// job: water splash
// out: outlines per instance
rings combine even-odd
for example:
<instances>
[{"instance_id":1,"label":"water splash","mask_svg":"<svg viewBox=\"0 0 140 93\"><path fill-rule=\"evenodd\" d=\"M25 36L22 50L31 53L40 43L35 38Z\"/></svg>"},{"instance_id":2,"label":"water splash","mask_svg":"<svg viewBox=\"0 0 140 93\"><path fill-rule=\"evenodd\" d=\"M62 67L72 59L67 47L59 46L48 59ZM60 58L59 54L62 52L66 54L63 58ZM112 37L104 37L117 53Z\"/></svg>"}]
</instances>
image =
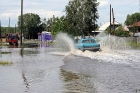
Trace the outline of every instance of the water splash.
<instances>
[{"instance_id":1,"label":"water splash","mask_svg":"<svg viewBox=\"0 0 140 93\"><path fill-rule=\"evenodd\" d=\"M97 36L96 37L96 38L99 42L101 46L102 50L106 51L106 50L110 51L119 50L126 50L131 48L127 42L125 38L126 37L120 37L104 34L106 33L101 33Z\"/></svg>"},{"instance_id":2,"label":"water splash","mask_svg":"<svg viewBox=\"0 0 140 93\"><path fill-rule=\"evenodd\" d=\"M74 42L74 40L66 33L59 33L56 37L54 43L54 49L55 49L53 53L50 54L61 55L65 55L69 53L70 52L75 51Z\"/></svg>"},{"instance_id":3,"label":"water splash","mask_svg":"<svg viewBox=\"0 0 140 93\"><path fill-rule=\"evenodd\" d=\"M73 39L67 34L65 33L59 33L56 37L55 45L57 48L61 48L62 50L69 51L74 51L75 50L74 43Z\"/></svg>"},{"instance_id":4,"label":"water splash","mask_svg":"<svg viewBox=\"0 0 140 93\"><path fill-rule=\"evenodd\" d=\"M70 54L81 56L88 57L92 59L105 60L108 62L116 62L116 59L118 63L122 63L122 61L123 59L125 63L126 61L124 60L129 59L126 57L128 57L127 55L129 54L125 53L125 55L122 51L123 49L123 51L128 49L128 51L130 47L127 43L126 40L120 37L113 36L107 35L104 33L102 33L95 37L96 41L99 43L100 43L102 51L101 52L97 51L97 52L88 51L82 52L81 50L75 49L74 45L74 41L68 34L64 33L60 33L56 36L56 40L54 45L55 49L55 53L54 51L53 54L60 55L62 55L66 57L67 56L72 55Z\"/></svg>"},{"instance_id":5,"label":"water splash","mask_svg":"<svg viewBox=\"0 0 140 93\"><path fill-rule=\"evenodd\" d=\"M119 37L105 34L106 33L100 33L100 34L95 37L95 38L98 44L99 43L101 47L102 52L103 51L110 52L110 51L121 50L126 50L131 48L128 44L125 37L125 40L123 37ZM56 37L55 45L53 45L61 51L64 52L64 51L67 52L73 52L77 51L74 46L74 42L73 38L72 38L66 33L59 33Z\"/></svg>"}]
</instances>

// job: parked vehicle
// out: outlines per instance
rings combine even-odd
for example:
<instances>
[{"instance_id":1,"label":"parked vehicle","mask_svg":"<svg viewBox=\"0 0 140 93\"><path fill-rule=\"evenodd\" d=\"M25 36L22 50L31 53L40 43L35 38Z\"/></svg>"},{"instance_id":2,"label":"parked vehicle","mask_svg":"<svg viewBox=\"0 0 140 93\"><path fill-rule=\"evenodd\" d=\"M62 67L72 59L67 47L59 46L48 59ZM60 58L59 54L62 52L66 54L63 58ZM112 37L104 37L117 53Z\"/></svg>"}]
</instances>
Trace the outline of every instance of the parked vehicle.
<instances>
[{"instance_id":1,"label":"parked vehicle","mask_svg":"<svg viewBox=\"0 0 140 93\"><path fill-rule=\"evenodd\" d=\"M9 45L14 45L12 44L18 45L18 38L19 40L18 34L8 34L8 40L7 40L9 43Z\"/></svg>"},{"instance_id":2,"label":"parked vehicle","mask_svg":"<svg viewBox=\"0 0 140 93\"><path fill-rule=\"evenodd\" d=\"M79 49L83 51L87 50L92 51L100 51L100 44L96 43L95 39L93 38L83 38L81 39L78 40L78 43L75 44L75 46L78 50Z\"/></svg>"}]
</instances>

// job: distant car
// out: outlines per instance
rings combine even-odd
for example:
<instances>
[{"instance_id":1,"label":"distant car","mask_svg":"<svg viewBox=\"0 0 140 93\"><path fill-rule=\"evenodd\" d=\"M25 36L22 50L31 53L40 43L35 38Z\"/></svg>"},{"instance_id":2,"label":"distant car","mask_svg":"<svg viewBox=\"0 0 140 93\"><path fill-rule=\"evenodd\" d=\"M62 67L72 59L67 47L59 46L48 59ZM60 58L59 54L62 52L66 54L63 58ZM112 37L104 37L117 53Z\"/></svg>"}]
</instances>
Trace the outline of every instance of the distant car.
<instances>
[{"instance_id":1,"label":"distant car","mask_svg":"<svg viewBox=\"0 0 140 93\"><path fill-rule=\"evenodd\" d=\"M95 39L93 38L81 38L83 39L79 39L77 43L75 43L75 47L78 49L82 50L83 51L87 50L92 51L100 51L100 44L96 43Z\"/></svg>"},{"instance_id":2,"label":"distant car","mask_svg":"<svg viewBox=\"0 0 140 93\"><path fill-rule=\"evenodd\" d=\"M12 44L18 45L18 35L16 34L8 34L8 39L9 45L13 45Z\"/></svg>"}]
</instances>

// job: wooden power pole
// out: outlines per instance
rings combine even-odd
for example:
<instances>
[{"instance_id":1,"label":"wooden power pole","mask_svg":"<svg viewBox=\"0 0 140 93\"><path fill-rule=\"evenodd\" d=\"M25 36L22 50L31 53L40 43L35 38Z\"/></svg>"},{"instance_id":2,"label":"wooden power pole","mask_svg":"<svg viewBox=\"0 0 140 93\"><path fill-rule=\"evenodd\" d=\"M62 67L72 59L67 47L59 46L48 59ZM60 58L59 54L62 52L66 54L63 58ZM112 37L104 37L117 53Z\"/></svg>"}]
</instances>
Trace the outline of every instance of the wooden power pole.
<instances>
[{"instance_id":1,"label":"wooden power pole","mask_svg":"<svg viewBox=\"0 0 140 93\"><path fill-rule=\"evenodd\" d=\"M22 32L23 28L23 0L21 0L21 29L20 40L21 46L22 44L22 36L23 30Z\"/></svg>"},{"instance_id":2,"label":"wooden power pole","mask_svg":"<svg viewBox=\"0 0 140 93\"><path fill-rule=\"evenodd\" d=\"M1 27L1 19L0 21L0 41L2 44L2 38Z\"/></svg>"},{"instance_id":3,"label":"wooden power pole","mask_svg":"<svg viewBox=\"0 0 140 93\"><path fill-rule=\"evenodd\" d=\"M111 33L111 3L110 5L110 35Z\"/></svg>"}]
</instances>

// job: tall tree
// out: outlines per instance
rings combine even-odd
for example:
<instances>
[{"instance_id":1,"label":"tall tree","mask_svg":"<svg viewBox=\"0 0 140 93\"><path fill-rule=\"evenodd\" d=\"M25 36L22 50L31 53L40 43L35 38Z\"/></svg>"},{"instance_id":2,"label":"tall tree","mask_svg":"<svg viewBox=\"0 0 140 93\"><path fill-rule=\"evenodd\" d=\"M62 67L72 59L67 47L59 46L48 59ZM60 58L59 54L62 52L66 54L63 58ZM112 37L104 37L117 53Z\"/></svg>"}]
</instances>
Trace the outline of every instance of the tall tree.
<instances>
[{"instance_id":1,"label":"tall tree","mask_svg":"<svg viewBox=\"0 0 140 93\"><path fill-rule=\"evenodd\" d=\"M97 20L99 17L97 11L98 13L97 9L97 5L98 7L99 3L97 3L97 0L71 0L66 7L65 12L66 10L66 16L68 32L75 35L84 35L91 34L92 31L96 29L97 23L96 25Z\"/></svg>"},{"instance_id":2,"label":"tall tree","mask_svg":"<svg viewBox=\"0 0 140 93\"><path fill-rule=\"evenodd\" d=\"M133 13L135 14L127 15L127 17L125 23L125 25L129 26L130 25L134 24L139 21L140 21L140 13ZM134 33L137 31L138 27L132 27L134 28L130 28L130 31Z\"/></svg>"},{"instance_id":3,"label":"tall tree","mask_svg":"<svg viewBox=\"0 0 140 93\"><path fill-rule=\"evenodd\" d=\"M53 36L55 36L60 32L65 32L65 22L64 24L65 20L64 22L65 18L64 16L60 17L61 18L57 17L55 18L52 26L51 27L51 31Z\"/></svg>"},{"instance_id":4,"label":"tall tree","mask_svg":"<svg viewBox=\"0 0 140 93\"><path fill-rule=\"evenodd\" d=\"M42 20L42 24L41 24L43 29L41 30L47 31L47 22L46 18L43 18Z\"/></svg>"},{"instance_id":5,"label":"tall tree","mask_svg":"<svg viewBox=\"0 0 140 93\"><path fill-rule=\"evenodd\" d=\"M25 38L29 38L30 39L31 38L33 39L37 38L37 33L40 31L35 30L40 27L41 23L39 15L32 13L26 13L28 14L24 14L23 17L23 33ZM21 16L19 16L18 19L18 26L19 30L21 27L20 22L21 24Z\"/></svg>"}]
</instances>

